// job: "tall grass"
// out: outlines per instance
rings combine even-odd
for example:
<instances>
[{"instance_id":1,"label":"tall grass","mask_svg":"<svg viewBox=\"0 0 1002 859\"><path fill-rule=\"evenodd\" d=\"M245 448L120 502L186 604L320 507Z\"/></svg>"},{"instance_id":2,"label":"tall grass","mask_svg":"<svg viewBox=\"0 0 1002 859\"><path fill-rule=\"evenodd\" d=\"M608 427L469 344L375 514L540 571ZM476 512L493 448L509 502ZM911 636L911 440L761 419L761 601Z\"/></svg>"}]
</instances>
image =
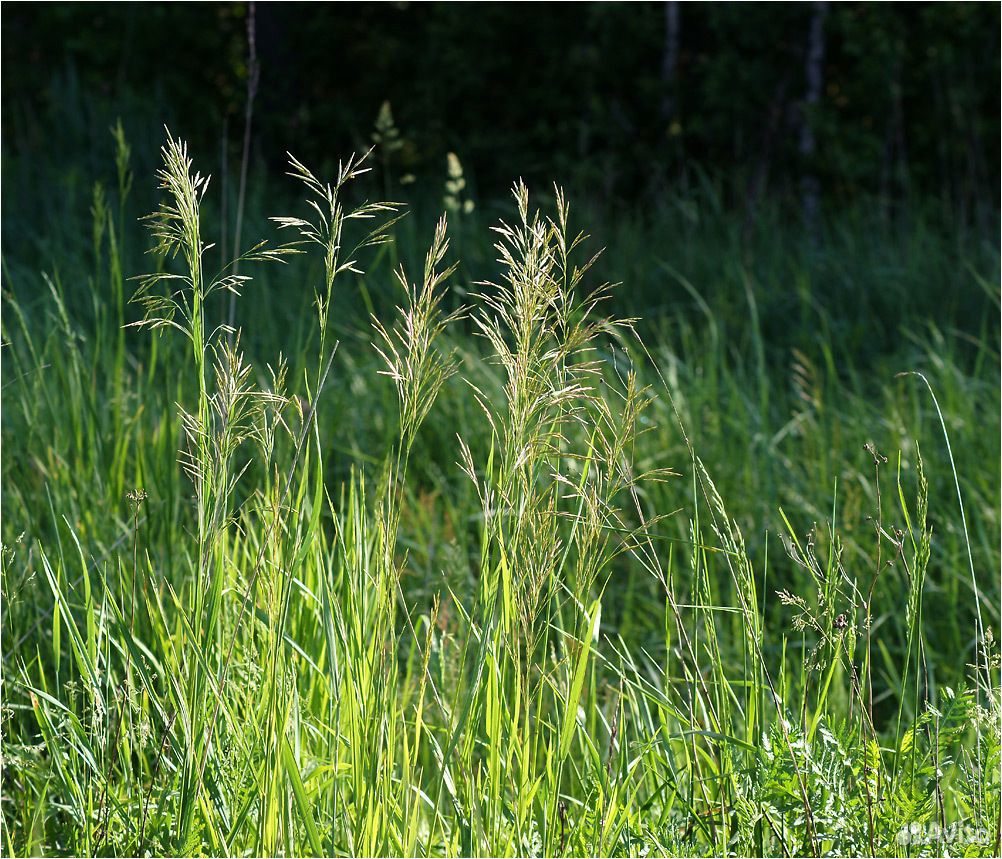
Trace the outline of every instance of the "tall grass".
<instances>
[{"instance_id":1,"label":"tall grass","mask_svg":"<svg viewBox=\"0 0 1002 859\"><path fill-rule=\"evenodd\" d=\"M572 209L559 188L540 209L522 183L494 231L494 266L455 259L444 217L425 235L425 224L400 222L401 204L359 201L366 159L341 163L330 183L293 158L288 172L305 197L299 214L274 218L275 234L211 274L206 179L197 173L181 140L168 139L159 176L162 203L148 220L154 272L137 280L138 315L125 303L129 150L119 130L116 195L94 194L91 314L56 274L45 279L47 296L31 299L21 269L5 268L3 438L3 849L11 854L321 855L991 855L999 850L998 342L907 318L908 350L864 373L822 325L816 347L777 363L762 301L777 301L743 268L740 312L709 297L676 267L649 257L703 315L664 317L660 332L613 311L629 303L599 275L612 269L573 227ZM276 308L308 277L314 313L287 327ZM489 256L476 216L458 213L463 249ZM372 316L361 329L347 310L356 291ZM893 371L921 369L938 399ZM802 283L801 319L825 319Z\"/></svg>"}]
</instances>

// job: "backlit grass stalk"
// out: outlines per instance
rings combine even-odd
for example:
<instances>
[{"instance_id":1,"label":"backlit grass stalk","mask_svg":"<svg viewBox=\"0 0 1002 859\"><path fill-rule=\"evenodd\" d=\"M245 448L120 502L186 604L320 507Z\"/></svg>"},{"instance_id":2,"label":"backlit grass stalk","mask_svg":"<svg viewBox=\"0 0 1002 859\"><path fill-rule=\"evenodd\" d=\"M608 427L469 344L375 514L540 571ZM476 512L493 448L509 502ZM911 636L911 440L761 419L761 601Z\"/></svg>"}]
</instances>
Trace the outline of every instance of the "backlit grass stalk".
<instances>
[{"instance_id":1,"label":"backlit grass stalk","mask_svg":"<svg viewBox=\"0 0 1002 859\"><path fill-rule=\"evenodd\" d=\"M148 219L157 255L164 259L182 256L184 272L176 275L162 271L143 277L134 299L145 308L144 328L177 330L189 341L193 372L197 382L197 401L192 412L179 407L188 447L181 455L182 465L194 488L197 523L197 551L186 610L187 641L183 649L186 680L184 700L178 702L186 742L177 830L179 843L185 845L191 833L208 744L207 702L220 651L218 637L226 575L222 542L232 512L231 499L240 474L230 467L237 448L253 433L258 417L264 408L284 405L280 395L261 392L248 385L250 369L238 351L239 343L223 342L217 335L229 332L225 326L210 328L207 319L207 299L218 291L236 294L249 277L227 273L233 262L213 278L205 278L202 261L208 248L201 236L201 202L210 181L194 171L184 143L171 137L162 149L163 165L157 175L166 199ZM280 260L288 248L266 249L262 242L240 257L245 261Z\"/></svg>"}]
</instances>

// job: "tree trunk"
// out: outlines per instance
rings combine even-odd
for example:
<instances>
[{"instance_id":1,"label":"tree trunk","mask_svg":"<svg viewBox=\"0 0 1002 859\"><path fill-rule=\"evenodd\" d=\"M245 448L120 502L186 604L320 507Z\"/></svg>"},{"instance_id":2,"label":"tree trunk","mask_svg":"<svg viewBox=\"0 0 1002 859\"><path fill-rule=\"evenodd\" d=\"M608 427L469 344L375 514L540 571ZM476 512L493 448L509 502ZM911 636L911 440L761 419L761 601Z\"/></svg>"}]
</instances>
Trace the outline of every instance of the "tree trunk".
<instances>
[{"instance_id":1,"label":"tree trunk","mask_svg":"<svg viewBox=\"0 0 1002 859\"><path fill-rule=\"evenodd\" d=\"M807 229L814 239L817 235L820 186L813 169L813 158L815 151L814 114L821 97L823 82L823 68L825 48L824 27L828 9L828 2L813 2L808 37L805 66L806 89L801 116L799 151L804 171L801 184L803 215Z\"/></svg>"},{"instance_id":2,"label":"tree trunk","mask_svg":"<svg viewBox=\"0 0 1002 859\"><path fill-rule=\"evenodd\" d=\"M679 41L679 3L675 0L665 0L665 24L661 74L663 86L663 94L661 106L661 116L666 124L673 119L676 111L675 96L675 81L678 61Z\"/></svg>"}]
</instances>

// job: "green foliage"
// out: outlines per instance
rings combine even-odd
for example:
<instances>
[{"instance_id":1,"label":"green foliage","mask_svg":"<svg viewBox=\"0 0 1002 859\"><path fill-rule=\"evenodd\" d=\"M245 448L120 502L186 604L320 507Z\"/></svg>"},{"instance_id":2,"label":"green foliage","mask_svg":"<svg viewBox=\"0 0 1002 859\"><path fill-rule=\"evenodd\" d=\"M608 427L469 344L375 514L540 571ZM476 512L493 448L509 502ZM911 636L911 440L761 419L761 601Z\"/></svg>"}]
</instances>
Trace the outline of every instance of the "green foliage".
<instances>
[{"instance_id":1,"label":"green foliage","mask_svg":"<svg viewBox=\"0 0 1002 859\"><path fill-rule=\"evenodd\" d=\"M114 190L93 192L90 269L68 257L38 297L23 266L5 267L3 457L3 849L10 854L160 855L927 855L997 853L999 818L998 545L998 345L995 333L997 258L973 257L954 275L982 314L959 327L944 304L939 326L921 315L939 285L916 274L937 261L934 243L895 288L916 293L881 350L854 357L820 305L852 300L812 294L811 278L834 277L814 255L766 265L631 246L648 226L623 225L604 261L588 250L561 190L538 203L520 182L488 248L475 211L463 213L462 246L497 267L456 261L444 217L417 253L426 226L398 220L400 203L356 201L365 159L341 162L332 182L292 158L301 214L272 219L285 244L259 242L240 258L250 275L213 265L211 196L179 139L162 147L161 205L149 220L156 270L138 281L139 321L124 302L124 249L139 243L123 217L131 184L130 150L119 127ZM613 312L648 300L602 283L622 260L688 296L652 326ZM235 292L242 292L238 330L219 324ZM774 339L766 328L799 317L807 330ZM892 374L918 367L936 392ZM706 216L709 226L733 237L727 215ZM707 288L709 268L734 267ZM846 243L868 259L863 235Z\"/></svg>"}]
</instances>

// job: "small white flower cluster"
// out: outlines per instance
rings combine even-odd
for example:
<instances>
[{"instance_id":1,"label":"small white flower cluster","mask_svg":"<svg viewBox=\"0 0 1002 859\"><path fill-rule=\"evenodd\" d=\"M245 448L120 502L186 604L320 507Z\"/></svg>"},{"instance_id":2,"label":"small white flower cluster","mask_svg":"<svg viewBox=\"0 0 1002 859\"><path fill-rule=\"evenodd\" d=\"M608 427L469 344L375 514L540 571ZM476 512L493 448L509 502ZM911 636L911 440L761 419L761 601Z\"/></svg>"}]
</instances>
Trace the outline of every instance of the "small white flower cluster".
<instances>
[{"instance_id":1,"label":"small white flower cluster","mask_svg":"<svg viewBox=\"0 0 1002 859\"><path fill-rule=\"evenodd\" d=\"M445 186L444 202L449 212L469 214L475 209L474 201L463 193L466 186L466 182L462 165L457 155L450 151L447 155L447 164L448 176Z\"/></svg>"}]
</instances>

